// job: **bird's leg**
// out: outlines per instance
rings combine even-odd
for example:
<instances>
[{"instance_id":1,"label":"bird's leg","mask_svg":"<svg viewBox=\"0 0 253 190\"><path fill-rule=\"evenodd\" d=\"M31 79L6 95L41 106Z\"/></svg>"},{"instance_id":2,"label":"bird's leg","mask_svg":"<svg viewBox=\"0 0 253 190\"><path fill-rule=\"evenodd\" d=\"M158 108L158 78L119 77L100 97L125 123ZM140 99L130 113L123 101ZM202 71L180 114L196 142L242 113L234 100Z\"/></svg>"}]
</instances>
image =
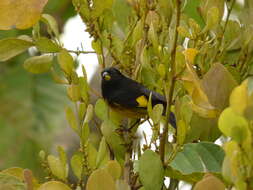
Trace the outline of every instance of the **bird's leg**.
<instances>
[{"instance_id":1,"label":"bird's leg","mask_svg":"<svg viewBox=\"0 0 253 190\"><path fill-rule=\"evenodd\" d=\"M137 121L136 119L136 122L128 128L122 125L118 128L117 127L116 132L120 135L124 134L125 133L131 133L131 131L136 125L137 124L141 121L140 120L139 118Z\"/></svg>"}]
</instances>

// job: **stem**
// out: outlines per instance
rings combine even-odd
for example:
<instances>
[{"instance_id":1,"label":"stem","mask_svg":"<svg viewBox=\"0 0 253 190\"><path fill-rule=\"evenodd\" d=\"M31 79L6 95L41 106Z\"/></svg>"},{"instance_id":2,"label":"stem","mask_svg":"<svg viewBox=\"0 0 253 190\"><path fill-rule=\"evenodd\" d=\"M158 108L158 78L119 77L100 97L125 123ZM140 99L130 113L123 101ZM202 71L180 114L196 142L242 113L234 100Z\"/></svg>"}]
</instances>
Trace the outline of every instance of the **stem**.
<instances>
[{"instance_id":1,"label":"stem","mask_svg":"<svg viewBox=\"0 0 253 190\"><path fill-rule=\"evenodd\" d=\"M168 190L175 190L177 188L179 181L176 179L174 179L170 178L170 184L168 188Z\"/></svg>"},{"instance_id":2,"label":"stem","mask_svg":"<svg viewBox=\"0 0 253 190\"><path fill-rule=\"evenodd\" d=\"M77 51L73 50L66 50L71 53L75 53L77 55L84 54L97 53L94 51L85 51L75 50Z\"/></svg>"},{"instance_id":3,"label":"stem","mask_svg":"<svg viewBox=\"0 0 253 190\"><path fill-rule=\"evenodd\" d=\"M226 30L230 15L232 11L233 7L235 3L235 0L232 0L231 6L228 8L228 13L226 18L224 27L222 31L221 38L218 43L218 49L217 47L218 51L220 47L224 38L224 35ZM214 57L213 61L215 61L219 53L222 54L222 52L217 51Z\"/></svg>"},{"instance_id":4,"label":"stem","mask_svg":"<svg viewBox=\"0 0 253 190\"><path fill-rule=\"evenodd\" d=\"M168 132L169 116L171 112L170 108L171 108L173 96L175 85L176 80L175 79L175 70L176 52L177 42L178 38L178 34L177 29L180 23L180 10L181 0L176 0L176 24L175 28L173 48L171 52L171 78L171 83L169 91L169 94L166 93L167 106L166 107L166 118L164 130L161 137L160 144L160 151L159 149L161 161L164 163L165 159L165 148L166 142L168 138ZM166 89L165 89L166 91L168 90Z\"/></svg>"}]
</instances>

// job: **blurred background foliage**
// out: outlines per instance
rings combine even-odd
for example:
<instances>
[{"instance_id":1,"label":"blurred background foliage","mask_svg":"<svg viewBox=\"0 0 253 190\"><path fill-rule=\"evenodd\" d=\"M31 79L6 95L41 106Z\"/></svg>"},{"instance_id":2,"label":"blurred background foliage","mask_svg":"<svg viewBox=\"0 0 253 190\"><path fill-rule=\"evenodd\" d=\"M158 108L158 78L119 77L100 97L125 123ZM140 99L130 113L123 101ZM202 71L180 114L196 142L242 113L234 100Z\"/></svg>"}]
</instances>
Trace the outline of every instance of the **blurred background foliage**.
<instances>
[{"instance_id":1,"label":"blurred background foliage","mask_svg":"<svg viewBox=\"0 0 253 190\"><path fill-rule=\"evenodd\" d=\"M49 73L45 74L35 75L26 71L23 66L23 62L30 56L28 52L17 56L5 62L0 62L0 132L1 136L0 151L0 167L1 169L12 166L19 166L32 169L39 172L41 169L38 159L38 153L41 149L50 150L54 141L55 141L56 130L64 130L66 124L65 120L64 107L68 102L67 101L66 90L61 86L54 83ZM60 32L62 32L64 25L68 19L76 14L70 0L54 1L50 0L44 8L44 12L53 15L58 23ZM14 37L22 35L30 35L32 30L33 29L20 30L15 29L11 30L0 30L0 39L10 37ZM48 35L46 32L46 27L44 27L44 35Z\"/></svg>"}]
</instances>

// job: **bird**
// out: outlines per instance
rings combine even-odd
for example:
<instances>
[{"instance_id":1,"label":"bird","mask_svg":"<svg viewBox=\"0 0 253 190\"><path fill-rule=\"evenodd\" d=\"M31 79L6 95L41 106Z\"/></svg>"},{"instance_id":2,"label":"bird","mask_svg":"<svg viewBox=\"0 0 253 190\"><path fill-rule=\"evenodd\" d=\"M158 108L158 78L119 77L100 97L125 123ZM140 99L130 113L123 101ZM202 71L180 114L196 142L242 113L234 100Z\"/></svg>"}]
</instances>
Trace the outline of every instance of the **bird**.
<instances>
[{"instance_id":1,"label":"bird","mask_svg":"<svg viewBox=\"0 0 253 190\"><path fill-rule=\"evenodd\" d=\"M122 74L119 70L114 67L108 67L101 72L101 76L102 80L101 85L102 97L108 104L111 108L126 117L129 118L141 119L147 116L147 111L148 101L151 94L151 99L152 107L158 104L162 104L164 108L163 116L165 112L167 104L166 100L164 96L154 91L150 90L144 86L140 83ZM170 124L176 129L176 120L175 116L173 112L170 113L169 120Z\"/></svg>"}]
</instances>

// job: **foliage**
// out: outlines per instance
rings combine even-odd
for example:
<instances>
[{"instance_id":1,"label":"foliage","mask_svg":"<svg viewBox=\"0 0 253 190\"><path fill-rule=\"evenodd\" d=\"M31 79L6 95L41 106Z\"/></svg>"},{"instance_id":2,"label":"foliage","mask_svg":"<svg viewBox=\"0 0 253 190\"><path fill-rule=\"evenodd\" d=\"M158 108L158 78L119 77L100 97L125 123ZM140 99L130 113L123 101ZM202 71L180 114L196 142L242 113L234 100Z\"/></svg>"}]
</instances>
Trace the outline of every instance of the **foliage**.
<instances>
[{"instance_id":1,"label":"foliage","mask_svg":"<svg viewBox=\"0 0 253 190\"><path fill-rule=\"evenodd\" d=\"M70 166L64 149L58 147L58 156L48 155L44 151L40 151L40 159L48 175L47 182L37 185L30 171L20 169L16 172L1 172L0 185L15 188L33 187L35 189L85 189L89 190L112 189L140 189L144 190L155 189L176 189L180 180L192 183L194 189L222 189L235 187L240 190L253 189L252 143L253 129L252 117L253 98L252 59L253 55L252 24L247 18L252 16L253 6L251 1L245 1L244 6L237 4L235 0L229 1L198 0L190 1L177 0L171 1L160 0L154 1L138 0L106 0L102 3L98 0L73 0L73 5L87 26L87 30L93 38L92 46L96 53L101 67L116 66L134 79L142 83L149 88L164 94L167 100L166 117L162 117L163 107L159 105L152 108L150 101L148 108L149 121L152 132L151 142L147 141L144 133L145 145L141 146L139 140L134 138L136 129L128 130L136 121L128 119L127 125L121 114L113 112L102 99L98 99L95 106L91 105L89 95L92 90L88 83L85 69L82 66L83 76L78 76L75 70L75 63L70 53L59 41L59 34L56 23L53 17L43 14L41 18L33 27L32 35L20 38L3 39L0 44L0 57L3 62L26 50L31 46L35 46L42 55L29 58L24 62L24 68L28 71L34 73L52 72L55 82L66 86L68 96L75 106L65 108L66 116L70 126L80 139L80 147L70 158ZM97 149L92 142L92 121L96 115L102 122L95 124L102 137ZM171 111L175 112L177 123L177 129L172 129L168 121L168 117ZM45 23L50 37L41 36L40 22ZM70 167L77 178L77 182L72 185L68 179ZM221 146L214 143L223 134L226 142ZM170 187L164 187L164 177L170 177ZM227 15L222 19L224 15L224 5L227 9ZM55 72L55 66L60 67L60 72ZM231 14L238 20L230 19ZM78 54L87 52L73 51ZM56 59L56 63L51 62Z\"/></svg>"},{"instance_id":2,"label":"foliage","mask_svg":"<svg viewBox=\"0 0 253 190\"><path fill-rule=\"evenodd\" d=\"M65 122L63 113L64 105L68 103L64 87L53 83L52 77L47 73L36 75L27 72L23 66L23 62L32 55L27 54L27 47L33 46L32 39L26 35L31 34L32 29L20 30L12 28L11 30L0 30L0 42L4 42L1 48L1 60L7 59L0 64L0 131L1 135L0 154L0 169L13 166L17 166L27 168L36 171L36 176L42 176L42 171L37 158L38 152L42 149L49 151L52 147L54 137L57 129L62 128ZM55 4L54 1L49 1L44 9L44 13L51 13L56 17L60 32L61 32L64 21L74 13L74 8L66 5L72 3L67 0L62 0L60 4ZM11 15L18 15L12 12L17 10L13 6L21 1L14 2L8 5L11 10ZM41 35L47 35L47 30L45 25L41 23ZM1 19L0 23L1 27L6 24L10 24L17 21L10 22L7 20L3 23ZM28 52L39 57L39 53L32 50ZM8 9L4 8L5 14L1 8L1 15L6 14ZM20 14L26 13L27 16L32 16L22 9ZM31 1L27 1L24 5L29 5ZM8 1L1 1L0 5ZM23 50L25 53L20 54Z\"/></svg>"}]
</instances>

